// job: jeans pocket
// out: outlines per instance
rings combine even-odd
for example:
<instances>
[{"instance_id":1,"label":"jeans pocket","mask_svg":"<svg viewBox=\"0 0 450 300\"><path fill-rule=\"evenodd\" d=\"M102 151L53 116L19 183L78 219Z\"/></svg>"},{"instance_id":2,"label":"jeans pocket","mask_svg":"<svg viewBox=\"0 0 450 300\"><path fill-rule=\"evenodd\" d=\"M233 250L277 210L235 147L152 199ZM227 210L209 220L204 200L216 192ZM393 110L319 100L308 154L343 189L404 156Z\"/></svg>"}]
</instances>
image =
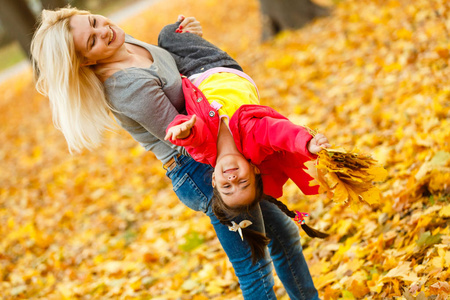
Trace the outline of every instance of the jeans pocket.
<instances>
[{"instance_id":1,"label":"jeans pocket","mask_svg":"<svg viewBox=\"0 0 450 300\"><path fill-rule=\"evenodd\" d=\"M193 210L206 212L207 207L208 199L207 197L192 179L189 174L184 174L177 182L173 182L173 189L179 199L187 206Z\"/></svg>"}]
</instances>

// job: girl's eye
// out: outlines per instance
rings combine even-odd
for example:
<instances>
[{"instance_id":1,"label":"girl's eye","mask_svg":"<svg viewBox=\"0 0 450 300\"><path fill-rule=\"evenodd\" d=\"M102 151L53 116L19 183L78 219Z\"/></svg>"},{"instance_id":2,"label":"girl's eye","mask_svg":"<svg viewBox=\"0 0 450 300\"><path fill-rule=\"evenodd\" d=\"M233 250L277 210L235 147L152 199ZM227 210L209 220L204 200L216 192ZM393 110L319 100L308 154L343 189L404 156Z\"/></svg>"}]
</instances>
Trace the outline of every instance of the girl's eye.
<instances>
[{"instance_id":1,"label":"girl's eye","mask_svg":"<svg viewBox=\"0 0 450 300\"><path fill-rule=\"evenodd\" d=\"M241 180L240 183L245 183L249 180Z\"/></svg>"},{"instance_id":2,"label":"girl's eye","mask_svg":"<svg viewBox=\"0 0 450 300\"><path fill-rule=\"evenodd\" d=\"M226 188L229 188L230 186L231 185L227 184L222 187Z\"/></svg>"},{"instance_id":3,"label":"girl's eye","mask_svg":"<svg viewBox=\"0 0 450 300\"><path fill-rule=\"evenodd\" d=\"M96 27L96 19L94 17L93 23L93 27Z\"/></svg>"}]
</instances>

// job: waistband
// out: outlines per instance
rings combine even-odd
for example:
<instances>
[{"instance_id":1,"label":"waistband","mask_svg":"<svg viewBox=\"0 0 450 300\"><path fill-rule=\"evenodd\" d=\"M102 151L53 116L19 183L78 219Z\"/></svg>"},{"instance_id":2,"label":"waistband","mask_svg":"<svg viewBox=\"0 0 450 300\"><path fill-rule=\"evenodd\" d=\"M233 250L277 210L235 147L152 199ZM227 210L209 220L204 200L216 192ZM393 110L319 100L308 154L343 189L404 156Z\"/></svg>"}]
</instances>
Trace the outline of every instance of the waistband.
<instances>
[{"instance_id":1,"label":"waistband","mask_svg":"<svg viewBox=\"0 0 450 300\"><path fill-rule=\"evenodd\" d=\"M217 68L212 68L200 74L195 74L190 77L189 78L190 81L197 87L208 77L213 74L222 72L231 73L239 76L246 79L251 83L253 84L258 94L258 98L260 98L259 92L255 82L253 80L250 76L243 72L233 68L219 67L215 67Z\"/></svg>"},{"instance_id":2,"label":"waistband","mask_svg":"<svg viewBox=\"0 0 450 300\"><path fill-rule=\"evenodd\" d=\"M178 158L180 158L181 154L177 154L173 156L168 162L163 165L163 168L168 171L170 171L174 169L176 167Z\"/></svg>"}]
</instances>

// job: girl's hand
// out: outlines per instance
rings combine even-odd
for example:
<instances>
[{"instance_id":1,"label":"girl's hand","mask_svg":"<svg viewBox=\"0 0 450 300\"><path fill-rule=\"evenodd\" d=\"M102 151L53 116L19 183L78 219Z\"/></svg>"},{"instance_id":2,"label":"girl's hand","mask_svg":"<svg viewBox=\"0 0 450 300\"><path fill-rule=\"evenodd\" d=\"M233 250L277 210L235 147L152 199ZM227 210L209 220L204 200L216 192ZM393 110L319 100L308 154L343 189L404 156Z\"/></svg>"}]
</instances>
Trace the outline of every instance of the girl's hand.
<instances>
[{"instance_id":1,"label":"girl's hand","mask_svg":"<svg viewBox=\"0 0 450 300\"><path fill-rule=\"evenodd\" d=\"M195 125L196 120L196 116L194 114L191 119L185 122L178 125L172 127L168 129L167 133L164 139L167 140L172 139L170 140L183 139L189 136L191 132L191 128Z\"/></svg>"},{"instance_id":2,"label":"girl's hand","mask_svg":"<svg viewBox=\"0 0 450 300\"><path fill-rule=\"evenodd\" d=\"M316 134L309 142L307 146L308 151L313 154L315 154L319 152L323 149L326 148L331 147L331 146L328 141L328 140L324 135L319 133L320 134Z\"/></svg>"},{"instance_id":3,"label":"girl's hand","mask_svg":"<svg viewBox=\"0 0 450 300\"><path fill-rule=\"evenodd\" d=\"M177 33L181 33L188 32L195 34L201 37L203 36L202 28L199 21L196 20L195 17L189 17L185 18L183 15L179 15L177 21L181 23L176 31Z\"/></svg>"}]
</instances>

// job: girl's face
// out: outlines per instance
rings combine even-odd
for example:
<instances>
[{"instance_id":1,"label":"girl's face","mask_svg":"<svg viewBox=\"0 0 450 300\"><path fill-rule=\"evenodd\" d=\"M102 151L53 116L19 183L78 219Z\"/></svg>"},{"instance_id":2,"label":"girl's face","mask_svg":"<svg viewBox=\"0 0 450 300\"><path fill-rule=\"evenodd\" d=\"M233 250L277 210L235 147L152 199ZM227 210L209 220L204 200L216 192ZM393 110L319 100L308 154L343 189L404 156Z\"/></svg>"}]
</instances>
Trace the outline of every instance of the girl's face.
<instances>
[{"instance_id":1,"label":"girl's face","mask_svg":"<svg viewBox=\"0 0 450 300\"><path fill-rule=\"evenodd\" d=\"M123 30L106 18L100 15L75 15L70 18L70 29L73 36L76 51L84 57L84 61L83 65L92 65L94 64L108 62L121 47L124 43L125 39L125 34Z\"/></svg>"},{"instance_id":2,"label":"girl's face","mask_svg":"<svg viewBox=\"0 0 450 300\"><path fill-rule=\"evenodd\" d=\"M259 169L250 163L241 155L234 155L230 154L222 157L221 159L216 162L216 166L213 175L212 182L213 186L217 189L221 196L224 203L231 207L251 204L254 200L256 193L255 178L255 174L259 174Z\"/></svg>"}]
</instances>

